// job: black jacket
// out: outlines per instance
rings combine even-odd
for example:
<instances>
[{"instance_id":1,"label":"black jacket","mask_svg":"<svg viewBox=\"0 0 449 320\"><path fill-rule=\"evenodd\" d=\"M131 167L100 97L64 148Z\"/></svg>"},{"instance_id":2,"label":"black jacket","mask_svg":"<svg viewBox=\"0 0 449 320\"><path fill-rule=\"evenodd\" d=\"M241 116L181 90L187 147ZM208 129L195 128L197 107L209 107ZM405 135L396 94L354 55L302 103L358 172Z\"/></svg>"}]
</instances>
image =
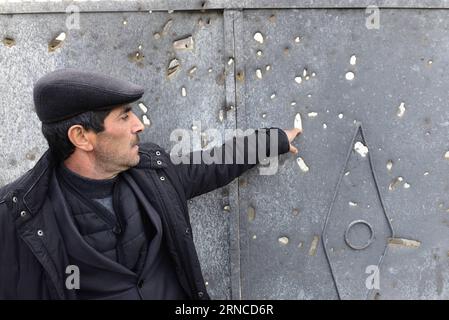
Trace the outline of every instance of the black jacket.
<instances>
[{"instance_id":1,"label":"black jacket","mask_svg":"<svg viewBox=\"0 0 449 320\"><path fill-rule=\"evenodd\" d=\"M50 180L54 173L55 163L48 149L34 167L18 179L0 189L0 299L77 299L75 290L66 289L65 281L67 276L65 268L69 265L66 250L57 224L54 218L55 211L48 193ZM140 161L138 165L128 170L141 189L145 191L152 204L161 217L166 244L175 267L180 283L192 299L209 299L204 282L193 239L187 205L187 200L225 185L255 165L246 158L244 164L173 164L169 155L158 145L151 143L140 144ZM269 157L288 152L289 145L286 133L278 129L274 131L279 139L278 150L266 152ZM236 144L239 138L234 138L215 150L221 152ZM257 145L248 142L245 136L245 153L257 151ZM269 139L270 131L264 129L256 131L255 135L266 134Z\"/></svg>"}]
</instances>

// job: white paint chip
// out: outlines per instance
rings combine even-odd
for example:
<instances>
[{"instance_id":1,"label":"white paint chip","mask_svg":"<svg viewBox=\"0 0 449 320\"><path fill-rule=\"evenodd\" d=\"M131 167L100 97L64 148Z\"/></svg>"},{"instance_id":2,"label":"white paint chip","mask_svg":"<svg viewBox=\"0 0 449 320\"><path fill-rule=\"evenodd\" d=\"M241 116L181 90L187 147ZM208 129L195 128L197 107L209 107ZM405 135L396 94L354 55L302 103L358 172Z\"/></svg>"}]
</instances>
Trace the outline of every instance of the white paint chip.
<instances>
[{"instance_id":1,"label":"white paint chip","mask_svg":"<svg viewBox=\"0 0 449 320\"><path fill-rule=\"evenodd\" d=\"M327 124L325 123L323 123L323 129L326 129L327 128Z\"/></svg>"},{"instance_id":2,"label":"white paint chip","mask_svg":"<svg viewBox=\"0 0 449 320\"><path fill-rule=\"evenodd\" d=\"M184 87L181 88L181 93L182 97L186 97L187 93L186 92L186 88Z\"/></svg>"},{"instance_id":3,"label":"white paint chip","mask_svg":"<svg viewBox=\"0 0 449 320\"><path fill-rule=\"evenodd\" d=\"M449 151L447 151L444 156L445 159L448 160L449 160Z\"/></svg>"},{"instance_id":4,"label":"white paint chip","mask_svg":"<svg viewBox=\"0 0 449 320\"><path fill-rule=\"evenodd\" d=\"M234 59L231 57L230 59L229 57L228 64L228 65L232 65L234 63Z\"/></svg>"},{"instance_id":5,"label":"white paint chip","mask_svg":"<svg viewBox=\"0 0 449 320\"><path fill-rule=\"evenodd\" d=\"M258 32L254 34L254 40L260 43L261 44L263 44L264 40L264 39L263 35L259 32Z\"/></svg>"},{"instance_id":6,"label":"white paint chip","mask_svg":"<svg viewBox=\"0 0 449 320\"><path fill-rule=\"evenodd\" d=\"M297 113L295 117L294 124L294 128L299 129L302 131L303 129L302 125L302 121L300 113Z\"/></svg>"},{"instance_id":7,"label":"white paint chip","mask_svg":"<svg viewBox=\"0 0 449 320\"><path fill-rule=\"evenodd\" d=\"M363 157L367 157L366 156L368 152L368 148L361 142L359 141L357 142L356 142L354 146L354 150L358 153Z\"/></svg>"},{"instance_id":8,"label":"white paint chip","mask_svg":"<svg viewBox=\"0 0 449 320\"><path fill-rule=\"evenodd\" d=\"M303 83L302 82L302 77L301 76L297 76L296 78L295 76L295 82L299 84Z\"/></svg>"},{"instance_id":9,"label":"white paint chip","mask_svg":"<svg viewBox=\"0 0 449 320\"><path fill-rule=\"evenodd\" d=\"M147 113L148 109L145 105L146 104L140 103L138 104L139 108L143 111L141 112Z\"/></svg>"},{"instance_id":10,"label":"white paint chip","mask_svg":"<svg viewBox=\"0 0 449 320\"><path fill-rule=\"evenodd\" d=\"M289 242L289 241L288 237L280 237L278 240L279 244L283 245L287 245Z\"/></svg>"},{"instance_id":11,"label":"white paint chip","mask_svg":"<svg viewBox=\"0 0 449 320\"><path fill-rule=\"evenodd\" d=\"M256 76L258 79L262 79L263 76L262 73L261 69L257 69L256 72Z\"/></svg>"},{"instance_id":12,"label":"white paint chip","mask_svg":"<svg viewBox=\"0 0 449 320\"><path fill-rule=\"evenodd\" d=\"M303 172L307 172L309 171L309 167L307 165L301 157L298 157L296 160L298 165Z\"/></svg>"},{"instance_id":13,"label":"white paint chip","mask_svg":"<svg viewBox=\"0 0 449 320\"><path fill-rule=\"evenodd\" d=\"M272 99L274 99L276 96L276 94L274 93L269 97Z\"/></svg>"},{"instance_id":14,"label":"white paint chip","mask_svg":"<svg viewBox=\"0 0 449 320\"><path fill-rule=\"evenodd\" d=\"M342 119L344 116L341 112L338 116L339 119Z\"/></svg>"},{"instance_id":15,"label":"white paint chip","mask_svg":"<svg viewBox=\"0 0 449 320\"><path fill-rule=\"evenodd\" d=\"M392 160L388 160L386 166L387 170L390 171L391 171L393 166L393 162Z\"/></svg>"},{"instance_id":16,"label":"white paint chip","mask_svg":"<svg viewBox=\"0 0 449 320\"><path fill-rule=\"evenodd\" d=\"M309 112L308 115L308 117L313 118L317 116L319 114L315 112Z\"/></svg>"},{"instance_id":17,"label":"white paint chip","mask_svg":"<svg viewBox=\"0 0 449 320\"><path fill-rule=\"evenodd\" d=\"M300 41L300 37L299 36L295 37L295 41L294 39L295 43L299 43Z\"/></svg>"},{"instance_id":18,"label":"white paint chip","mask_svg":"<svg viewBox=\"0 0 449 320\"><path fill-rule=\"evenodd\" d=\"M350 58L350 63L351 65L355 65L356 63L356 61L357 59L355 55L352 55Z\"/></svg>"},{"instance_id":19,"label":"white paint chip","mask_svg":"<svg viewBox=\"0 0 449 320\"><path fill-rule=\"evenodd\" d=\"M351 81L354 79L355 75L354 73L349 71L349 73L348 71L345 75L346 80Z\"/></svg>"},{"instance_id":20,"label":"white paint chip","mask_svg":"<svg viewBox=\"0 0 449 320\"><path fill-rule=\"evenodd\" d=\"M406 109L405 106L404 102L401 102L401 103L398 108L397 115L398 117L402 117L404 114Z\"/></svg>"},{"instance_id":21,"label":"white paint chip","mask_svg":"<svg viewBox=\"0 0 449 320\"><path fill-rule=\"evenodd\" d=\"M349 205L353 207L357 206L359 205L355 202L350 201L349 204Z\"/></svg>"},{"instance_id":22,"label":"white paint chip","mask_svg":"<svg viewBox=\"0 0 449 320\"><path fill-rule=\"evenodd\" d=\"M144 124L144 125L149 126L151 125L150 119L146 116L148 115L143 115L142 119Z\"/></svg>"}]
</instances>

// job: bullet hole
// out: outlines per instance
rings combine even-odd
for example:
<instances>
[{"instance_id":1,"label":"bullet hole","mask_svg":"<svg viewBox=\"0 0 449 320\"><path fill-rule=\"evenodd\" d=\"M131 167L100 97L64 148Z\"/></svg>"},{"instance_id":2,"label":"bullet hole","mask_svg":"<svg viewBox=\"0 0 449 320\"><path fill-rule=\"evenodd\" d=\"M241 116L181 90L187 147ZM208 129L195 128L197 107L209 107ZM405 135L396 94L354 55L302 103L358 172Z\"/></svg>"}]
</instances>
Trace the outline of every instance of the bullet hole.
<instances>
[{"instance_id":1,"label":"bullet hole","mask_svg":"<svg viewBox=\"0 0 449 320\"><path fill-rule=\"evenodd\" d=\"M311 244L309 251L309 256L315 256L316 254L318 244L319 240L319 236L314 236L314 237Z\"/></svg>"},{"instance_id":2,"label":"bullet hole","mask_svg":"<svg viewBox=\"0 0 449 320\"><path fill-rule=\"evenodd\" d=\"M355 202L350 201L349 204L349 206L354 207L358 206L359 205Z\"/></svg>"},{"instance_id":3,"label":"bullet hole","mask_svg":"<svg viewBox=\"0 0 449 320\"><path fill-rule=\"evenodd\" d=\"M34 153L30 152L28 152L25 157L26 157L27 160L34 161L36 159L36 155Z\"/></svg>"},{"instance_id":4,"label":"bullet hole","mask_svg":"<svg viewBox=\"0 0 449 320\"><path fill-rule=\"evenodd\" d=\"M429 172L424 172L424 176L425 176L429 175Z\"/></svg>"},{"instance_id":5,"label":"bullet hole","mask_svg":"<svg viewBox=\"0 0 449 320\"><path fill-rule=\"evenodd\" d=\"M208 144L208 137L206 133L202 132L201 135L201 146L204 150Z\"/></svg>"},{"instance_id":6,"label":"bullet hole","mask_svg":"<svg viewBox=\"0 0 449 320\"><path fill-rule=\"evenodd\" d=\"M261 69L257 69L256 72L256 76L258 79L262 79L263 76L262 73Z\"/></svg>"},{"instance_id":7,"label":"bullet hole","mask_svg":"<svg viewBox=\"0 0 449 320\"><path fill-rule=\"evenodd\" d=\"M292 105L290 106L295 106L296 104L295 100L294 102L293 100L290 104Z\"/></svg>"},{"instance_id":8,"label":"bullet hole","mask_svg":"<svg viewBox=\"0 0 449 320\"><path fill-rule=\"evenodd\" d=\"M127 20L123 20L123 25L127 25Z\"/></svg>"},{"instance_id":9,"label":"bullet hole","mask_svg":"<svg viewBox=\"0 0 449 320\"><path fill-rule=\"evenodd\" d=\"M240 72L237 72L236 78L239 82L243 82L245 78L244 73L243 71L238 71Z\"/></svg>"},{"instance_id":10,"label":"bullet hole","mask_svg":"<svg viewBox=\"0 0 449 320\"><path fill-rule=\"evenodd\" d=\"M188 37L174 41L173 44L173 48L176 50L193 50L194 48L194 41L192 36L188 36Z\"/></svg>"},{"instance_id":11,"label":"bullet hole","mask_svg":"<svg viewBox=\"0 0 449 320\"><path fill-rule=\"evenodd\" d=\"M295 82L299 84L303 83L302 82L302 77L301 76L297 76L296 78L295 76Z\"/></svg>"},{"instance_id":12,"label":"bullet hole","mask_svg":"<svg viewBox=\"0 0 449 320\"><path fill-rule=\"evenodd\" d=\"M356 65L356 59L357 59L355 55L352 55L350 58L350 64L352 65Z\"/></svg>"},{"instance_id":13,"label":"bullet hole","mask_svg":"<svg viewBox=\"0 0 449 320\"><path fill-rule=\"evenodd\" d=\"M147 113L148 109L145 105L144 103L139 103L138 105L141 110L143 111L141 112Z\"/></svg>"},{"instance_id":14,"label":"bullet hole","mask_svg":"<svg viewBox=\"0 0 449 320\"><path fill-rule=\"evenodd\" d=\"M128 56L129 61L134 62L140 65L142 65L142 61L144 60L144 55L139 51L135 51L137 52L130 53Z\"/></svg>"},{"instance_id":15,"label":"bullet hole","mask_svg":"<svg viewBox=\"0 0 449 320\"><path fill-rule=\"evenodd\" d=\"M265 69L267 70L265 71L269 71L271 68L270 64L269 66L268 64Z\"/></svg>"},{"instance_id":16,"label":"bullet hole","mask_svg":"<svg viewBox=\"0 0 449 320\"><path fill-rule=\"evenodd\" d=\"M313 118L317 116L319 114L316 112L309 112L308 115L308 117Z\"/></svg>"},{"instance_id":17,"label":"bullet hole","mask_svg":"<svg viewBox=\"0 0 449 320\"><path fill-rule=\"evenodd\" d=\"M274 15L270 15L269 20L271 23L275 23L276 21L276 16Z\"/></svg>"},{"instance_id":18,"label":"bullet hole","mask_svg":"<svg viewBox=\"0 0 449 320\"><path fill-rule=\"evenodd\" d=\"M347 72L345 75L346 80L351 81L354 79L355 75L353 72Z\"/></svg>"},{"instance_id":19,"label":"bullet hole","mask_svg":"<svg viewBox=\"0 0 449 320\"><path fill-rule=\"evenodd\" d=\"M49 52L53 52L62 46L62 45L66 38L66 34L65 32L61 32L60 34L53 39L52 39L48 45L48 50Z\"/></svg>"},{"instance_id":20,"label":"bullet hole","mask_svg":"<svg viewBox=\"0 0 449 320\"><path fill-rule=\"evenodd\" d=\"M310 94L308 94L307 97L310 98L313 96Z\"/></svg>"},{"instance_id":21,"label":"bullet hole","mask_svg":"<svg viewBox=\"0 0 449 320\"><path fill-rule=\"evenodd\" d=\"M175 58L170 61L167 72L167 78L169 79L173 79L179 71L180 69L180 65L179 61Z\"/></svg>"},{"instance_id":22,"label":"bullet hole","mask_svg":"<svg viewBox=\"0 0 449 320\"><path fill-rule=\"evenodd\" d=\"M302 121L300 113L298 113L295 115L294 124L294 128L299 129L302 131L303 127L302 126Z\"/></svg>"},{"instance_id":23,"label":"bullet hole","mask_svg":"<svg viewBox=\"0 0 449 320\"><path fill-rule=\"evenodd\" d=\"M298 216L300 212L301 211L297 208L294 208L292 211L293 216Z\"/></svg>"},{"instance_id":24,"label":"bullet hole","mask_svg":"<svg viewBox=\"0 0 449 320\"><path fill-rule=\"evenodd\" d=\"M316 73L314 72L312 72L311 76L314 77L316 76Z\"/></svg>"},{"instance_id":25,"label":"bullet hole","mask_svg":"<svg viewBox=\"0 0 449 320\"><path fill-rule=\"evenodd\" d=\"M195 131L199 128L195 125L192 125L191 128L194 132Z\"/></svg>"},{"instance_id":26,"label":"bullet hole","mask_svg":"<svg viewBox=\"0 0 449 320\"><path fill-rule=\"evenodd\" d=\"M323 123L323 129L326 129L327 128L327 124L325 123Z\"/></svg>"},{"instance_id":27,"label":"bullet hole","mask_svg":"<svg viewBox=\"0 0 449 320\"><path fill-rule=\"evenodd\" d=\"M254 40L261 44L263 44L264 40L264 39L263 35L259 32L256 32L254 35Z\"/></svg>"},{"instance_id":28,"label":"bullet hole","mask_svg":"<svg viewBox=\"0 0 449 320\"><path fill-rule=\"evenodd\" d=\"M387 170L390 171L391 171L393 166L393 162L392 160L388 160L386 166Z\"/></svg>"},{"instance_id":29,"label":"bullet hole","mask_svg":"<svg viewBox=\"0 0 449 320\"><path fill-rule=\"evenodd\" d=\"M397 112L397 116L400 117L402 117L404 114L406 109L405 106L404 102L401 102L401 103L398 108Z\"/></svg>"},{"instance_id":30,"label":"bullet hole","mask_svg":"<svg viewBox=\"0 0 449 320\"><path fill-rule=\"evenodd\" d=\"M394 245L407 247L412 248L416 248L420 247L421 243L420 241L407 239L401 238L389 238L388 240L388 244L390 245Z\"/></svg>"},{"instance_id":31,"label":"bullet hole","mask_svg":"<svg viewBox=\"0 0 449 320\"><path fill-rule=\"evenodd\" d=\"M351 173L349 171L344 174L346 176L347 176Z\"/></svg>"},{"instance_id":32,"label":"bullet hole","mask_svg":"<svg viewBox=\"0 0 449 320\"><path fill-rule=\"evenodd\" d=\"M186 88L184 87L181 88L181 93L182 97L186 97L187 93L186 92Z\"/></svg>"},{"instance_id":33,"label":"bullet hole","mask_svg":"<svg viewBox=\"0 0 449 320\"><path fill-rule=\"evenodd\" d=\"M274 99L276 96L276 94L274 93L269 97L272 99Z\"/></svg>"},{"instance_id":34,"label":"bullet hole","mask_svg":"<svg viewBox=\"0 0 449 320\"><path fill-rule=\"evenodd\" d=\"M241 187L246 187L248 184L248 182L246 178L239 177L241 178L238 178L240 188Z\"/></svg>"},{"instance_id":35,"label":"bullet hole","mask_svg":"<svg viewBox=\"0 0 449 320\"><path fill-rule=\"evenodd\" d=\"M297 163L299 167L302 171L306 173L307 172L309 171L309 168L305 162L301 157L298 157L296 160Z\"/></svg>"},{"instance_id":36,"label":"bullet hole","mask_svg":"<svg viewBox=\"0 0 449 320\"><path fill-rule=\"evenodd\" d=\"M406 182L405 182L403 186L405 189L409 189L410 188L410 184Z\"/></svg>"},{"instance_id":37,"label":"bullet hole","mask_svg":"<svg viewBox=\"0 0 449 320\"><path fill-rule=\"evenodd\" d=\"M296 43L300 43L300 37L298 36L297 37L296 36L294 40L295 42Z\"/></svg>"},{"instance_id":38,"label":"bullet hole","mask_svg":"<svg viewBox=\"0 0 449 320\"><path fill-rule=\"evenodd\" d=\"M289 47L285 47L283 50L284 55L288 55L289 53Z\"/></svg>"},{"instance_id":39,"label":"bullet hole","mask_svg":"<svg viewBox=\"0 0 449 320\"><path fill-rule=\"evenodd\" d=\"M232 57L228 59L228 65L232 65L234 63L234 59Z\"/></svg>"},{"instance_id":40,"label":"bullet hole","mask_svg":"<svg viewBox=\"0 0 449 320\"><path fill-rule=\"evenodd\" d=\"M195 65L194 67L193 67L188 71L189 75L190 76L191 76L196 72L197 68Z\"/></svg>"},{"instance_id":41,"label":"bullet hole","mask_svg":"<svg viewBox=\"0 0 449 320\"><path fill-rule=\"evenodd\" d=\"M354 150L360 155L365 158L368 152L368 148L361 142L359 141L357 142L356 142L354 146Z\"/></svg>"},{"instance_id":42,"label":"bullet hole","mask_svg":"<svg viewBox=\"0 0 449 320\"><path fill-rule=\"evenodd\" d=\"M211 68L209 68L208 71L210 73L214 70Z\"/></svg>"},{"instance_id":43,"label":"bullet hole","mask_svg":"<svg viewBox=\"0 0 449 320\"><path fill-rule=\"evenodd\" d=\"M142 119L144 124L144 125L149 126L151 125L151 121L150 120L147 116L148 115L143 115Z\"/></svg>"},{"instance_id":44,"label":"bullet hole","mask_svg":"<svg viewBox=\"0 0 449 320\"><path fill-rule=\"evenodd\" d=\"M263 52L260 50L258 50L256 54L258 55L256 56L262 56Z\"/></svg>"},{"instance_id":45,"label":"bullet hole","mask_svg":"<svg viewBox=\"0 0 449 320\"><path fill-rule=\"evenodd\" d=\"M341 112L338 116L339 119L343 119L343 115L344 116Z\"/></svg>"},{"instance_id":46,"label":"bullet hole","mask_svg":"<svg viewBox=\"0 0 449 320\"><path fill-rule=\"evenodd\" d=\"M306 77L307 75L307 70L308 69L304 68L303 73L303 77Z\"/></svg>"},{"instance_id":47,"label":"bullet hole","mask_svg":"<svg viewBox=\"0 0 449 320\"><path fill-rule=\"evenodd\" d=\"M256 240L257 238L256 234L255 236L254 234L252 237L253 240Z\"/></svg>"},{"instance_id":48,"label":"bullet hole","mask_svg":"<svg viewBox=\"0 0 449 320\"><path fill-rule=\"evenodd\" d=\"M247 211L248 221L252 222L253 221L254 221L256 215L255 208L254 208L250 206Z\"/></svg>"},{"instance_id":49,"label":"bullet hole","mask_svg":"<svg viewBox=\"0 0 449 320\"><path fill-rule=\"evenodd\" d=\"M5 46L10 47L14 46L16 43L14 39L10 37L4 37L2 42Z\"/></svg>"},{"instance_id":50,"label":"bullet hole","mask_svg":"<svg viewBox=\"0 0 449 320\"><path fill-rule=\"evenodd\" d=\"M288 238L284 236L285 237L280 237L278 240L279 244L284 246L288 244L289 243L289 239Z\"/></svg>"},{"instance_id":51,"label":"bullet hole","mask_svg":"<svg viewBox=\"0 0 449 320\"><path fill-rule=\"evenodd\" d=\"M171 19L169 19L164 25L161 31L161 35L162 37L166 35L169 31L173 23L173 20Z\"/></svg>"},{"instance_id":52,"label":"bullet hole","mask_svg":"<svg viewBox=\"0 0 449 320\"><path fill-rule=\"evenodd\" d=\"M403 178L402 177L398 177L394 179L393 179L390 184L389 186L389 190L392 191L393 191L403 182Z\"/></svg>"},{"instance_id":53,"label":"bullet hole","mask_svg":"<svg viewBox=\"0 0 449 320\"><path fill-rule=\"evenodd\" d=\"M428 62L428 65L432 65L433 63L432 59L431 61L430 59Z\"/></svg>"},{"instance_id":54,"label":"bullet hole","mask_svg":"<svg viewBox=\"0 0 449 320\"><path fill-rule=\"evenodd\" d=\"M153 35L154 39L158 40L159 38L160 40L161 36L159 32L155 32Z\"/></svg>"},{"instance_id":55,"label":"bullet hole","mask_svg":"<svg viewBox=\"0 0 449 320\"><path fill-rule=\"evenodd\" d=\"M265 119L267 115L265 114L267 113L262 113L261 117L262 115L262 119L263 117Z\"/></svg>"}]
</instances>

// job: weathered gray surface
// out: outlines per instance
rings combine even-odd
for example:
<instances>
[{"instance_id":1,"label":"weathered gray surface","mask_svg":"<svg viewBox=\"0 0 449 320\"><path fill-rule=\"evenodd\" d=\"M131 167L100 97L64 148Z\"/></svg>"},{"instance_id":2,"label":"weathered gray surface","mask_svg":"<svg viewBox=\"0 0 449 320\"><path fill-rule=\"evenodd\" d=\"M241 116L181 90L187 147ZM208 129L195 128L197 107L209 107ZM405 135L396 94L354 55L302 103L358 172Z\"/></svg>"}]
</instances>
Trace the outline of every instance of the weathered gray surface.
<instances>
[{"instance_id":1,"label":"weathered gray surface","mask_svg":"<svg viewBox=\"0 0 449 320\"><path fill-rule=\"evenodd\" d=\"M247 175L248 186L240 188L240 205L242 245L241 266L243 298L336 298L336 291L322 246L322 230L351 141L358 124L362 124L378 180L378 186L397 237L421 241L419 249L397 246L388 251L380 270L380 299L409 298L443 299L449 297L448 251L449 247L447 182L448 160L443 159L447 148L448 91L446 87L449 82L448 10L382 10L380 30L370 30L365 27L364 10L309 10L245 11L241 20L241 39L236 55L244 60L240 62L245 71L245 80L240 93L239 121L244 120L247 127L277 125L291 128L296 112L303 114L304 133L297 143L300 153L311 170L302 173L293 155L283 156L278 174L274 176L258 176L256 172ZM330 216L328 232L328 246L335 250L330 256L342 298L363 298L365 294L365 267L377 264L390 233L375 193L375 187L367 161L353 152L348 165L350 174L343 179ZM346 226L356 218L368 220L375 230L376 241L365 250L353 251L343 242ZM304 68L317 75L299 84L294 81L295 76L302 74ZM357 228L353 241L363 243L369 236L368 230ZM404 180L394 191L389 191L390 182L400 175ZM250 205L257 211L255 221L248 221L247 211ZM254 32L261 32L265 37L264 45L253 40ZM320 239L315 255L309 251L315 236ZM401 118L396 115L402 101L407 109ZM355 72L355 79L351 81L344 79L347 71ZM277 239L284 236L290 238L287 245L280 245ZM357 65L350 65L350 56L357 55ZM260 67L264 77L257 80L256 71ZM393 160L392 171L387 171L387 160ZM317 117L308 117L308 112L317 112ZM301 37L300 43L293 42L296 35ZM269 72L264 71L266 64L272 66ZM291 214L295 208L299 209L299 215ZM263 56L256 55L257 50L263 50ZM350 201L359 204L351 207Z\"/></svg>"},{"instance_id":2,"label":"weathered gray surface","mask_svg":"<svg viewBox=\"0 0 449 320\"><path fill-rule=\"evenodd\" d=\"M446 179L449 163L443 156L447 150L449 81L449 14L447 10L381 9L380 30L368 30L365 25L365 0L330 2L322 1L303 1L295 6L312 7L328 6L362 8L343 10L323 9L237 10L190 12L181 9L195 9L199 2L186 1L170 8L171 2L114 3L110 7L87 3L80 6L85 11L110 10L115 13L81 13L81 30L65 30L66 14L26 14L0 15L0 36L14 37L16 45L10 48L0 43L0 120L0 185L4 185L32 167L46 148L32 104L32 85L41 75L61 67L80 67L105 72L143 85L148 89L141 101L147 105L151 126L146 129L142 140L155 141L168 150L174 144L168 140L174 128L190 129L193 121L201 120L202 131L211 128L255 128L267 126L292 127L295 114L301 112L305 133L295 142L310 170L306 173L301 171L293 155L281 155L279 171L275 176L260 176L255 169L225 189L218 190L190 202L195 240L210 294L215 298L332 299L343 298L366 298L365 267L378 264L391 233L381 205L382 200L396 237L420 241L419 248L389 244L380 269L380 291L370 293L369 298L388 299L406 298L449 299L448 253L449 249L449 186ZM364 219L374 226L375 240L367 249L354 251L344 243L344 230L355 219ZM346 171L346 157L358 125L362 125L381 199L375 193L376 186L368 160L352 151ZM293 3L286 0L271 4L263 2L207 2L206 8L292 7ZM42 5L9 7L0 2L0 12L64 11L65 7ZM174 51L171 42L191 34L196 45L193 51ZM182 69L174 79L168 81L165 74L169 61L176 56ZM61 31L68 32L62 47L49 54L48 42ZM407 2L406 7L447 7L447 1ZM358 225L350 235L355 243L363 243L370 234ZM173 24L167 35L159 39L153 37L170 18ZM238 110L228 112L223 124L218 121L219 110L232 104ZM323 227L329 213L326 237L331 269L323 248ZM298 85L293 78L301 75L306 67L311 78ZM397 177L404 177L395 190L389 191L389 184ZM254 32L261 32L265 37L264 45L253 40ZM155 9L174 9L174 13L133 11ZM128 56L140 50L144 60L135 61ZM248 221L249 206L255 209L255 221ZM402 101L406 109L402 118L396 115ZM355 72L354 81L344 79L347 71ZM348 172L336 191L337 183L343 170ZM397 6L399 2L383 1L380 6ZM198 25L198 18L211 19L210 24ZM288 245L278 243L279 237L289 237ZM196 65L198 70L190 77L187 70ZM262 69L263 79L256 79L257 68ZM358 58L355 66L349 63L352 54ZM385 167L389 160L393 161L391 172ZM186 88L187 96L181 97L181 86ZM233 55L236 63L228 65L228 59ZM316 117L308 117L308 112L317 112ZM136 107L135 112L142 117L142 111ZM335 193L334 207L329 211ZM228 204L230 212L222 210Z\"/></svg>"}]
</instances>

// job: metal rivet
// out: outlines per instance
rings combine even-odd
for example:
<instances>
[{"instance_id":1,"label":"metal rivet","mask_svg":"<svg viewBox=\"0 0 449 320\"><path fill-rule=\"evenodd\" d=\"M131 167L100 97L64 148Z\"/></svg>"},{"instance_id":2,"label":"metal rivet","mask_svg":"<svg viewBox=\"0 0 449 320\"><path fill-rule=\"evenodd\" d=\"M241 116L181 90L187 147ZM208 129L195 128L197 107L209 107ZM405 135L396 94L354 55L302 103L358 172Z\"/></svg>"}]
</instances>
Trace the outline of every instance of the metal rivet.
<instances>
[{"instance_id":1,"label":"metal rivet","mask_svg":"<svg viewBox=\"0 0 449 320\"><path fill-rule=\"evenodd\" d=\"M156 155L159 156L161 155L160 151L156 151Z\"/></svg>"},{"instance_id":2,"label":"metal rivet","mask_svg":"<svg viewBox=\"0 0 449 320\"><path fill-rule=\"evenodd\" d=\"M162 181L166 180L165 179L165 177L161 176L160 179Z\"/></svg>"},{"instance_id":3,"label":"metal rivet","mask_svg":"<svg viewBox=\"0 0 449 320\"><path fill-rule=\"evenodd\" d=\"M12 199L14 203L17 203L18 199L15 195Z\"/></svg>"},{"instance_id":4,"label":"metal rivet","mask_svg":"<svg viewBox=\"0 0 449 320\"><path fill-rule=\"evenodd\" d=\"M38 230L37 233L38 236L43 236L44 234L42 230Z\"/></svg>"},{"instance_id":5,"label":"metal rivet","mask_svg":"<svg viewBox=\"0 0 449 320\"><path fill-rule=\"evenodd\" d=\"M163 163L159 160L157 160L157 164L160 165Z\"/></svg>"},{"instance_id":6,"label":"metal rivet","mask_svg":"<svg viewBox=\"0 0 449 320\"><path fill-rule=\"evenodd\" d=\"M27 213L25 212L27 211L21 211L20 215L21 217L25 217Z\"/></svg>"}]
</instances>

